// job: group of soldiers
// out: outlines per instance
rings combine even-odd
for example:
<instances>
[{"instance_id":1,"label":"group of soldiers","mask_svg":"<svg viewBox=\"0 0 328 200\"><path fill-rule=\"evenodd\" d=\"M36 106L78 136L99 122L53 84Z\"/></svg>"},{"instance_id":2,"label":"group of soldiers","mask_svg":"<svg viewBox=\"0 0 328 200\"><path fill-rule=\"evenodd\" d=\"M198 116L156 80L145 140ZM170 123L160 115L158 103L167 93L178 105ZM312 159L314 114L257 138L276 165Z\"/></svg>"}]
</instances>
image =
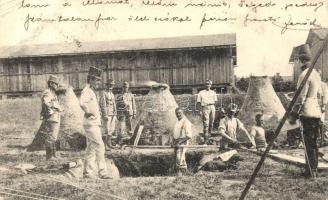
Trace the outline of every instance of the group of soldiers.
<instances>
[{"instance_id":1,"label":"group of soldiers","mask_svg":"<svg viewBox=\"0 0 328 200\"><path fill-rule=\"evenodd\" d=\"M87 146L85 155L84 172L84 177L92 178L98 176L103 179L107 179L111 178L108 174L105 158L105 145L102 136L102 124L104 124L106 135L106 144L111 145L111 139L112 135L115 130L116 117L118 116L118 119L121 123L121 132L125 131L129 134L132 134L132 130L131 119L136 117L136 108L134 96L129 91L129 84L124 81L123 88L123 92L119 95L117 104L116 102L112 90L115 83L113 80L109 80L107 84L107 88L99 97L96 91L99 87L101 82L101 76L102 70L94 67L90 67L87 79L87 83L81 93L80 100L80 106L84 112L84 120L83 125L85 134L87 141ZM55 76L51 75L48 80L48 88L43 92L41 97L42 107L41 116L42 122L40 130L44 138L46 151L46 159L51 161L57 159L56 150L56 143L58 136L60 124L60 114L63 110L59 104L56 91L59 86L59 78Z\"/></svg>"},{"instance_id":2,"label":"group of soldiers","mask_svg":"<svg viewBox=\"0 0 328 200\"><path fill-rule=\"evenodd\" d=\"M120 145L124 133L132 137L133 131L131 120L136 117L136 105L134 96L129 90L129 83L124 81L122 93L115 97L113 90L115 84L114 80L108 80L106 89L98 96L96 92L100 85L102 70L94 67L90 67L87 79L87 83L82 92L80 98L80 106L84 112L84 122L83 124L87 141L87 145L85 157L85 169L84 175L87 177L94 177L98 171L99 178L109 179L104 155L106 147L110 148L113 147L112 141L117 117L120 123L120 129L117 140ZM328 96L322 101L321 106L318 102L317 94L322 92L321 79L318 71L313 70L302 91L299 100L294 109L293 116L300 116L300 120L302 124L306 159L308 164L306 170L306 175L317 175L318 155L317 139L320 127L320 119L323 115ZM233 148L241 144L237 138L237 132L242 131L248 138L250 143L257 148L262 150L267 147L263 125L264 120L263 115L259 113L253 116L256 123L251 129L250 134L246 129L243 124L236 116L238 109L237 105L231 103L228 107L226 113L220 120L218 130L218 134L222 136L220 143L220 147L224 149L228 147ZM57 99L56 90L59 85L59 79L55 76L50 76L48 83L48 88L41 94L42 106L41 117L43 121L40 130L43 132L46 150L46 156L47 160L56 159L56 142L59 130L61 108ZM176 162L176 168L179 175L188 169L185 158L186 149L193 134L191 123L184 114L182 109L178 107L175 111L177 121L171 134L172 144L175 150ZM210 138L213 132L213 127L216 110L215 105L217 101L217 95L215 91L211 89L212 84L211 80L207 80L205 84L206 88L197 94L197 104L201 111L201 115L203 123L204 144L208 144ZM299 56L303 71L299 78L298 87L304 78L310 65L311 57L309 47L305 45L300 51ZM102 138L102 125L105 129L105 138Z\"/></svg>"}]
</instances>

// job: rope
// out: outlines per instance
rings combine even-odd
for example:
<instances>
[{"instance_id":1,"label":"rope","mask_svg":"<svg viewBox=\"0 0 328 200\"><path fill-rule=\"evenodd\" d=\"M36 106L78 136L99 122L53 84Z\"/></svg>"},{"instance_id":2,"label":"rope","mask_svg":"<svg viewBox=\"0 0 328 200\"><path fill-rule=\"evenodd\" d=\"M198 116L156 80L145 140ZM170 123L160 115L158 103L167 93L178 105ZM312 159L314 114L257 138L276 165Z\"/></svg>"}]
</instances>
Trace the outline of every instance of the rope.
<instances>
[{"instance_id":1,"label":"rope","mask_svg":"<svg viewBox=\"0 0 328 200\"><path fill-rule=\"evenodd\" d=\"M0 185L0 189L8 190L10 191L23 193L28 194L32 196L34 195L35 196L43 197L49 199L62 200L62 199L54 197L47 196L35 193L30 192L26 192L22 190L17 190L4 187L1 187Z\"/></svg>"},{"instance_id":2,"label":"rope","mask_svg":"<svg viewBox=\"0 0 328 200\"><path fill-rule=\"evenodd\" d=\"M28 199L41 200L45 200L47 199L36 198L23 195L16 194L4 192L0 191L0 194L11 195L12 196L23 197Z\"/></svg>"},{"instance_id":3,"label":"rope","mask_svg":"<svg viewBox=\"0 0 328 200\"><path fill-rule=\"evenodd\" d=\"M78 185L71 182L65 181L63 181L51 176L45 176L39 175L42 177L46 179L54 181L68 185L75 187L79 189L85 190L101 196L105 198L111 197L112 198L123 200L125 200L124 198L111 194L108 193L108 191L98 190L86 187L78 186Z\"/></svg>"}]
</instances>

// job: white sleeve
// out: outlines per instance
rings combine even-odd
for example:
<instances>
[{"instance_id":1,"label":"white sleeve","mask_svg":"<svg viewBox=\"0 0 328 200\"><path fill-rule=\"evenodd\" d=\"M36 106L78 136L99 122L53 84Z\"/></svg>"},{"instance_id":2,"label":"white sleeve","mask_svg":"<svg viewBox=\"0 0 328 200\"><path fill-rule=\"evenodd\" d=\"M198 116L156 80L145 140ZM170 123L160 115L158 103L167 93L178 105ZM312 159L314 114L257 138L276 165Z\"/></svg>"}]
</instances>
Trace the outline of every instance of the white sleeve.
<instances>
[{"instance_id":1,"label":"white sleeve","mask_svg":"<svg viewBox=\"0 0 328 200\"><path fill-rule=\"evenodd\" d=\"M187 137L188 136L190 138L192 138L192 127L190 122L187 122L185 128L185 132Z\"/></svg>"},{"instance_id":2,"label":"white sleeve","mask_svg":"<svg viewBox=\"0 0 328 200\"><path fill-rule=\"evenodd\" d=\"M216 92L214 90L214 101L217 102L218 100Z\"/></svg>"},{"instance_id":3,"label":"white sleeve","mask_svg":"<svg viewBox=\"0 0 328 200\"><path fill-rule=\"evenodd\" d=\"M219 129L218 127L219 132L221 132L225 133L226 131L226 126L224 122L226 121L223 119L221 119L219 123Z\"/></svg>"},{"instance_id":4,"label":"white sleeve","mask_svg":"<svg viewBox=\"0 0 328 200\"><path fill-rule=\"evenodd\" d=\"M201 103L201 98L202 100L201 95L202 91L200 91L197 95L197 102Z\"/></svg>"},{"instance_id":5,"label":"white sleeve","mask_svg":"<svg viewBox=\"0 0 328 200\"><path fill-rule=\"evenodd\" d=\"M309 86L308 85L308 81L307 81L304 86L299 96L299 103L303 104L304 101L306 97L308 90ZM299 77L297 84L297 89L299 88L304 78L304 73L305 75L304 71ZM309 79L311 77L310 75Z\"/></svg>"},{"instance_id":6,"label":"white sleeve","mask_svg":"<svg viewBox=\"0 0 328 200\"><path fill-rule=\"evenodd\" d=\"M89 101L89 95L88 95L86 90L83 90L80 97L80 105L82 109L85 113L89 113L89 109L87 104Z\"/></svg>"},{"instance_id":7,"label":"white sleeve","mask_svg":"<svg viewBox=\"0 0 328 200\"><path fill-rule=\"evenodd\" d=\"M327 84L324 82L322 82L322 92L323 100L322 98L323 103L322 101L323 104L327 104L328 100L328 91Z\"/></svg>"}]
</instances>

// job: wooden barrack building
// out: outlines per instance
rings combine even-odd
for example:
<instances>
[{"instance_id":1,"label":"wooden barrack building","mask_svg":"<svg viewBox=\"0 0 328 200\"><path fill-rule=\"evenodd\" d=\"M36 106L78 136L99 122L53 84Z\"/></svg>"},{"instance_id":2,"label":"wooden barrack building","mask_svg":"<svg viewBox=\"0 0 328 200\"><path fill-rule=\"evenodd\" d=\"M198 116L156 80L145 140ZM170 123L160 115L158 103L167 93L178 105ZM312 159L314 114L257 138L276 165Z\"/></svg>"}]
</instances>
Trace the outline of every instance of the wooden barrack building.
<instances>
[{"instance_id":1,"label":"wooden barrack building","mask_svg":"<svg viewBox=\"0 0 328 200\"><path fill-rule=\"evenodd\" d=\"M130 81L132 89L136 91L146 89L142 83L149 80L166 83L170 85L173 91L184 90L190 91L200 88L206 79L212 79L215 88L223 87L227 88L234 83L234 68L236 65L236 34L220 34L218 35L210 35L143 39L97 42L80 42L56 44L1 47L0 52L0 96L30 95L37 93L45 89L47 80L50 74L54 74L60 77L64 83L72 85L76 91L80 91L84 86L86 82L87 73L90 66L95 66L104 70L102 82L104 87L108 77L114 79L119 87L123 81Z\"/></svg>"}]
</instances>

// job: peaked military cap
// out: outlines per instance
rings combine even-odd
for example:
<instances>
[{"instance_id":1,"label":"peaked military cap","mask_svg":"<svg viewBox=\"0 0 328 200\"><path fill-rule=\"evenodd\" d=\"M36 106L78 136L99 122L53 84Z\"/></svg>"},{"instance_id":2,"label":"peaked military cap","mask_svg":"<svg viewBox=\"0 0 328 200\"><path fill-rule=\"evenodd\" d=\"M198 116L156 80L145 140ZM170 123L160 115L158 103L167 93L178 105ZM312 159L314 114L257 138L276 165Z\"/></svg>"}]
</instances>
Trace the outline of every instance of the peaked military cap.
<instances>
[{"instance_id":1,"label":"peaked military cap","mask_svg":"<svg viewBox=\"0 0 328 200\"><path fill-rule=\"evenodd\" d=\"M310 48L308 44L304 44L299 47L298 56L299 59L302 60L310 61L312 57L312 54Z\"/></svg>"},{"instance_id":2,"label":"peaked military cap","mask_svg":"<svg viewBox=\"0 0 328 200\"><path fill-rule=\"evenodd\" d=\"M94 67L91 67L89 68L88 77L92 77L97 79L101 79L102 70L98 68Z\"/></svg>"},{"instance_id":3,"label":"peaked military cap","mask_svg":"<svg viewBox=\"0 0 328 200\"><path fill-rule=\"evenodd\" d=\"M48 82L52 82L58 84L59 84L59 77L58 77L54 75L50 75L50 78L49 76Z\"/></svg>"},{"instance_id":4,"label":"peaked military cap","mask_svg":"<svg viewBox=\"0 0 328 200\"><path fill-rule=\"evenodd\" d=\"M106 84L109 85L115 85L115 81L112 79L108 79Z\"/></svg>"}]
</instances>

